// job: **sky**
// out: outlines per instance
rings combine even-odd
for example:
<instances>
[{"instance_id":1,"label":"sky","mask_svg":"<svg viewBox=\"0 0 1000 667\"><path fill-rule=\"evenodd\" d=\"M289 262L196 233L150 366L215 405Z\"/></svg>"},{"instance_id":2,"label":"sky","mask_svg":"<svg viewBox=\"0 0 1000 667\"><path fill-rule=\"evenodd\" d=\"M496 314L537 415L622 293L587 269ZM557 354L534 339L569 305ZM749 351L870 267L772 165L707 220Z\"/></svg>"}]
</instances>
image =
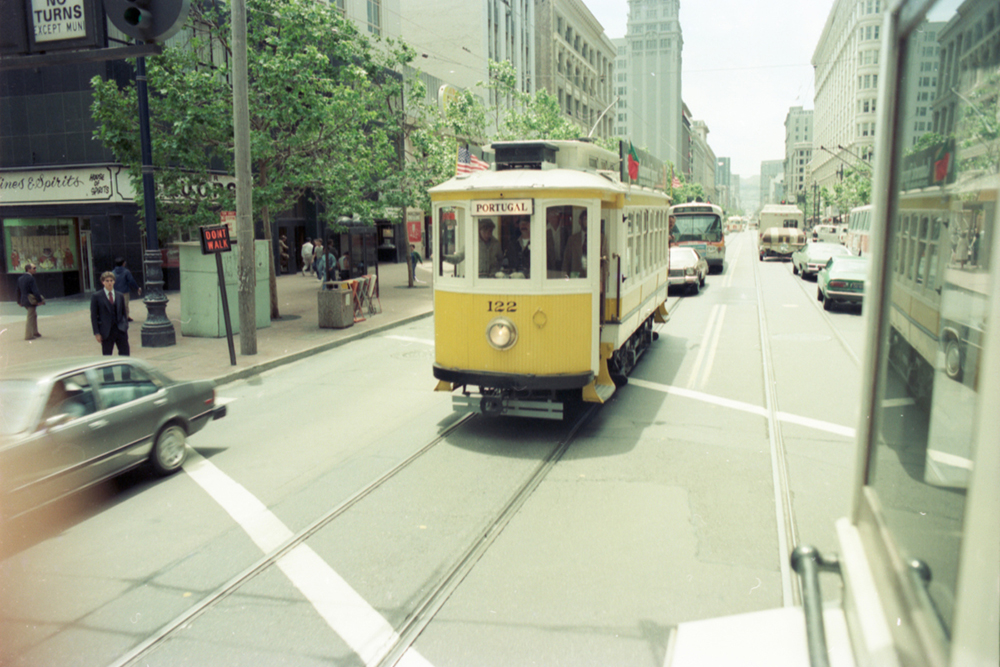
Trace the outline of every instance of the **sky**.
<instances>
[{"instance_id":1,"label":"sky","mask_svg":"<svg viewBox=\"0 0 1000 667\"><path fill-rule=\"evenodd\" d=\"M759 174L761 161L784 159L784 122L790 107L813 108L813 71L811 60L834 0L755 0L680 0L680 21L684 45L682 53L682 96L694 119L704 121L709 128L708 142L717 157L731 157L731 172L744 177ZM628 0L582 0L604 28L606 35L613 39L625 36L628 12Z\"/></svg>"}]
</instances>

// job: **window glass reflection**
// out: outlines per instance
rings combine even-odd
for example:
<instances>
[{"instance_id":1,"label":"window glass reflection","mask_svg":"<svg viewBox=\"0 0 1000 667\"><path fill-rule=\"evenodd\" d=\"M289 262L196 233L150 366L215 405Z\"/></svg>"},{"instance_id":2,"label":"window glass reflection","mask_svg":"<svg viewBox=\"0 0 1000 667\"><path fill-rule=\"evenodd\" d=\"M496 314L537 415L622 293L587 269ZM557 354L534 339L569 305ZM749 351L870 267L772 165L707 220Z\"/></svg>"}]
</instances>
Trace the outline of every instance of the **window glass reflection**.
<instances>
[{"instance_id":1,"label":"window glass reflection","mask_svg":"<svg viewBox=\"0 0 1000 667\"><path fill-rule=\"evenodd\" d=\"M939 2L909 38L899 100L906 100L898 111L897 188L889 234L892 255L885 296L888 320L888 361L880 381L882 411L869 461L868 478L894 542L906 560L928 567L931 579L922 587L947 636L950 632L961 541L966 489L975 461L973 424L976 416L981 346L990 308L991 248L996 227L1000 156L997 128L1000 85L1000 35L997 28L976 38L976 29L997 13L995 1L975 0L963 3ZM919 74L929 34L940 48L932 63L939 76L929 78L935 94L923 98L913 93L928 83ZM910 132L918 115L933 118L928 132Z\"/></svg>"},{"instance_id":2,"label":"window glass reflection","mask_svg":"<svg viewBox=\"0 0 1000 667\"><path fill-rule=\"evenodd\" d=\"M466 233L464 221L465 217L464 209L453 207L441 207L438 211L438 218L435 229L439 235L440 248L438 254L438 275L444 277L465 277Z\"/></svg>"}]
</instances>

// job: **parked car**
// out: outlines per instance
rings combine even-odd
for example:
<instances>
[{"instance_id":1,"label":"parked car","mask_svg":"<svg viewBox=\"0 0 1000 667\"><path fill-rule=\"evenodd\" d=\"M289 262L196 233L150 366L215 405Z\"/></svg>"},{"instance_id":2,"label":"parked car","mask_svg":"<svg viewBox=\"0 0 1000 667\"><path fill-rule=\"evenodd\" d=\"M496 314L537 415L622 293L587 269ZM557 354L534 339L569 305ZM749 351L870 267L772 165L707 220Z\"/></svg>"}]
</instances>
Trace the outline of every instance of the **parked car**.
<instances>
[{"instance_id":1,"label":"parked car","mask_svg":"<svg viewBox=\"0 0 1000 667\"><path fill-rule=\"evenodd\" d=\"M817 275L817 299L824 303L824 309L830 311L835 304L853 304L862 305L869 266L869 261L867 257L856 257L849 255L843 256L835 256L830 258L825 266Z\"/></svg>"},{"instance_id":2,"label":"parked car","mask_svg":"<svg viewBox=\"0 0 1000 667\"><path fill-rule=\"evenodd\" d=\"M147 463L156 474L167 475L180 469L187 455L186 439L210 421L226 416L226 406L216 405L213 380L175 382L143 361L123 356L56 360L8 367L0 380L0 405L4 406L0 420L0 510L7 519Z\"/></svg>"},{"instance_id":3,"label":"parked car","mask_svg":"<svg viewBox=\"0 0 1000 667\"><path fill-rule=\"evenodd\" d=\"M791 258L793 266L793 274L799 275L805 278L811 275L815 276L826 264L830 257L850 255L849 249L838 243L811 242L792 253Z\"/></svg>"},{"instance_id":4,"label":"parked car","mask_svg":"<svg viewBox=\"0 0 1000 667\"><path fill-rule=\"evenodd\" d=\"M670 247L669 264L669 286L685 286L696 295L705 282L705 277L709 270L706 259L693 248L680 246Z\"/></svg>"},{"instance_id":5,"label":"parked car","mask_svg":"<svg viewBox=\"0 0 1000 667\"><path fill-rule=\"evenodd\" d=\"M759 239L759 257L760 261L772 256L787 260L794 251L806 245L806 237L804 232L796 228L772 227L761 231Z\"/></svg>"}]
</instances>

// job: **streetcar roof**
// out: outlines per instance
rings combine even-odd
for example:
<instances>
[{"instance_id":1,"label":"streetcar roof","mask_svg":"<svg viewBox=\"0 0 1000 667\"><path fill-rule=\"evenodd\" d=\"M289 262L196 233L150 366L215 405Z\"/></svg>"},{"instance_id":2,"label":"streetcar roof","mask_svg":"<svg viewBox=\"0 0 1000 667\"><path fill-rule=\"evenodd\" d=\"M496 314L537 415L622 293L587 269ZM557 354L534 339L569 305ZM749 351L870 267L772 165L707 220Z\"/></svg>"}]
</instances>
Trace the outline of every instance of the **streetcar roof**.
<instances>
[{"instance_id":1,"label":"streetcar roof","mask_svg":"<svg viewBox=\"0 0 1000 667\"><path fill-rule=\"evenodd\" d=\"M523 196L538 197L544 189L578 193L591 192L602 192L604 197L611 195L627 195L640 191L645 194L653 194L655 191L635 186L630 187L613 179L613 176L591 171L555 168L538 170L532 169L512 169L499 171L487 170L456 176L443 183L429 189L432 200L452 199L447 195L455 193L491 193L501 191L505 193L520 192ZM667 198L665 193L655 193Z\"/></svg>"}]
</instances>

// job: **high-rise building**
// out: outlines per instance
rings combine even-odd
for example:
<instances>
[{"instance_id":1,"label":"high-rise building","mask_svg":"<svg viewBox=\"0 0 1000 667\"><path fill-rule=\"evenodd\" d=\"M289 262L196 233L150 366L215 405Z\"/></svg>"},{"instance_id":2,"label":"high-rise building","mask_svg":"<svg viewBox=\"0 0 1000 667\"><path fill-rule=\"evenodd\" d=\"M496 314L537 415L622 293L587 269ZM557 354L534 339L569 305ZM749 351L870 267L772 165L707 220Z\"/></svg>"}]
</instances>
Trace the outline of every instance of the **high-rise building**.
<instances>
[{"instance_id":1,"label":"high-rise building","mask_svg":"<svg viewBox=\"0 0 1000 667\"><path fill-rule=\"evenodd\" d=\"M625 54L619 53L619 60L625 59L624 81L616 81L616 85L628 87L628 108L625 134L638 146L646 149L659 159L681 165L683 151L681 81L681 58L683 42L679 18L679 0L629 0L629 14L627 28ZM622 72L616 69L616 79Z\"/></svg>"},{"instance_id":2,"label":"high-rise building","mask_svg":"<svg viewBox=\"0 0 1000 667\"><path fill-rule=\"evenodd\" d=\"M841 166L860 168L860 161L870 162L875 142L880 40L883 7L882 0L835 0L813 56L815 91L813 122L814 131L811 179L821 187L830 187L839 177Z\"/></svg>"},{"instance_id":3,"label":"high-rise building","mask_svg":"<svg viewBox=\"0 0 1000 667\"><path fill-rule=\"evenodd\" d=\"M759 204L762 206L768 204L775 204L780 203L784 191L780 183L783 183L784 169L784 160L770 160L761 162L761 169L759 186L760 190L760 195ZM780 175L781 177L779 184L776 189L775 182Z\"/></svg>"},{"instance_id":4,"label":"high-rise building","mask_svg":"<svg viewBox=\"0 0 1000 667\"><path fill-rule=\"evenodd\" d=\"M804 109L800 106L790 108L785 121L785 176L784 180L786 197L794 202L802 195L807 195L812 182L810 165L812 157L813 111Z\"/></svg>"},{"instance_id":5,"label":"high-rise building","mask_svg":"<svg viewBox=\"0 0 1000 667\"><path fill-rule=\"evenodd\" d=\"M568 118L581 127L581 136L585 136L594 128L594 136L610 136L614 134L615 117L612 109L601 115L613 101L615 48L602 27L581 0L535 0L536 87L545 89L558 99L559 105Z\"/></svg>"},{"instance_id":6,"label":"high-rise building","mask_svg":"<svg viewBox=\"0 0 1000 667\"><path fill-rule=\"evenodd\" d=\"M496 104L495 93L477 85L489 80L489 61L510 61L516 73L518 89L533 94L536 88L535 61L535 0L484 0L480 2L451 2L447 0L423 0L419 2L400 2L402 39L416 50L421 70L460 89L470 89L491 106Z\"/></svg>"}]
</instances>

